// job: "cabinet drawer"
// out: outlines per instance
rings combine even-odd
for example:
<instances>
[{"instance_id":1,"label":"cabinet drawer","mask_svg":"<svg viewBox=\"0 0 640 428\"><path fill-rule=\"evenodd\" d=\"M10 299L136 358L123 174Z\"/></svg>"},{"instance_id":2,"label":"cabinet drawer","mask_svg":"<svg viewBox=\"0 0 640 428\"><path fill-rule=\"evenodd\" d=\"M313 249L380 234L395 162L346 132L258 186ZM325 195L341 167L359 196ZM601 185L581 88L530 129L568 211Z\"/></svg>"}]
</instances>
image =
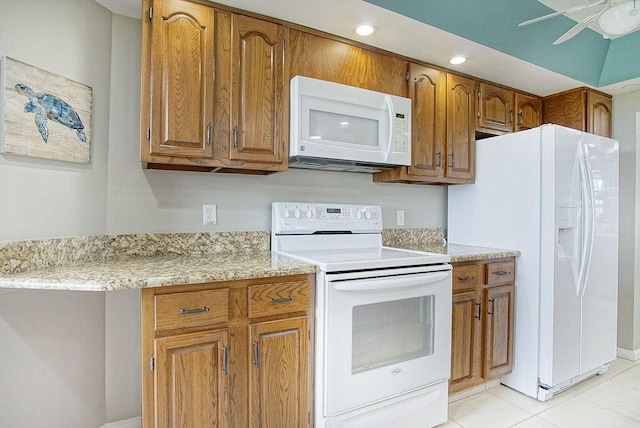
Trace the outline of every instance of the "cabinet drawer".
<instances>
[{"instance_id":1,"label":"cabinet drawer","mask_svg":"<svg viewBox=\"0 0 640 428\"><path fill-rule=\"evenodd\" d=\"M510 283L514 282L515 276L515 263L511 261L506 262L492 263L486 264L486 284L489 285L503 284Z\"/></svg>"},{"instance_id":2,"label":"cabinet drawer","mask_svg":"<svg viewBox=\"0 0 640 428\"><path fill-rule=\"evenodd\" d=\"M195 327L224 322L228 321L229 317L228 300L229 302L229 289L224 289L210 290L176 293L160 295L155 295L155 330L163 330Z\"/></svg>"},{"instance_id":3,"label":"cabinet drawer","mask_svg":"<svg viewBox=\"0 0 640 428\"><path fill-rule=\"evenodd\" d=\"M249 287L249 317L256 317L281 314L299 311L305 311L308 309L309 301L308 297L309 289L308 283L304 281L292 282L273 284L257 285Z\"/></svg>"},{"instance_id":4,"label":"cabinet drawer","mask_svg":"<svg viewBox=\"0 0 640 428\"><path fill-rule=\"evenodd\" d=\"M482 265L474 264L470 265L455 266L453 269L453 291L474 288L480 284L481 280L481 269Z\"/></svg>"}]
</instances>

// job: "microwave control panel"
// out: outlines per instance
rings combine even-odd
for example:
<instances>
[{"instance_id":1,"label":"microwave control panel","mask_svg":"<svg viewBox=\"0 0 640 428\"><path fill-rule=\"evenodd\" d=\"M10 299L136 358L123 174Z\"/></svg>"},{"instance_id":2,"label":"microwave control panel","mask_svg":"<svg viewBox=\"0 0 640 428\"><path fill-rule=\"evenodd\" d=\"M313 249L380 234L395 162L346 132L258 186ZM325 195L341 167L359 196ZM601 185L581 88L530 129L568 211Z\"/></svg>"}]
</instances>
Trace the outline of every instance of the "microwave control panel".
<instances>
[{"instance_id":1,"label":"microwave control panel","mask_svg":"<svg viewBox=\"0 0 640 428\"><path fill-rule=\"evenodd\" d=\"M382 214L380 206L368 205L309 203L274 202L272 206L272 231L278 234L297 233L308 234L322 232L380 233L382 229Z\"/></svg>"},{"instance_id":2,"label":"microwave control panel","mask_svg":"<svg viewBox=\"0 0 640 428\"><path fill-rule=\"evenodd\" d=\"M394 120L393 147L393 151L399 153L408 153L411 144L410 139L409 125L407 115L400 113L396 113Z\"/></svg>"}]
</instances>

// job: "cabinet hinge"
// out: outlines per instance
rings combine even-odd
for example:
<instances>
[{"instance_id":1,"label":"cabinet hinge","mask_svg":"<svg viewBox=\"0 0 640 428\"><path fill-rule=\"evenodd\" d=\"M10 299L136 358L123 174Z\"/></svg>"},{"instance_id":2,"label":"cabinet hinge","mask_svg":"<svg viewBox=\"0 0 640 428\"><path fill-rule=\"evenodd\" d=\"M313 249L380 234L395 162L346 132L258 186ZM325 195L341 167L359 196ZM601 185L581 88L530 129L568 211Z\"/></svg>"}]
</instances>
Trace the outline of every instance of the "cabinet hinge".
<instances>
[{"instance_id":1,"label":"cabinet hinge","mask_svg":"<svg viewBox=\"0 0 640 428\"><path fill-rule=\"evenodd\" d=\"M149 369L150 371L154 371L155 366L155 362L154 357L151 357L149 361Z\"/></svg>"},{"instance_id":2,"label":"cabinet hinge","mask_svg":"<svg viewBox=\"0 0 640 428\"><path fill-rule=\"evenodd\" d=\"M408 82L410 78L410 73L408 72L407 72L405 77Z\"/></svg>"},{"instance_id":3,"label":"cabinet hinge","mask_svg":"<svg viewBox=\"0 0 640 428\"><path fill-rule=\"evenodd\" d=\"M477 94L477 96L480 100L481 96L481 91L478 91Z\"/></svg>"},{"instance_id":4,"label":"cabinet hinge","mask_svg":"<svg viewBox=\"0 0 640 428\"><path fill-rule=\"evenodd\" d=\"M151 21L153 14L153 9L154 8L150 7L148 13L149 18Z\"/></svg>"},{"instance_id":5,"label":"cabinet hinge","mask_svg":"<svg viewBox=\"0 0 640 428\"><path fill-rule=\"evenodd\" d=\"M147 128L146 135L147 139L150 140L151 136L151 132L150 128Z\"/></svg>"}]
</instances>

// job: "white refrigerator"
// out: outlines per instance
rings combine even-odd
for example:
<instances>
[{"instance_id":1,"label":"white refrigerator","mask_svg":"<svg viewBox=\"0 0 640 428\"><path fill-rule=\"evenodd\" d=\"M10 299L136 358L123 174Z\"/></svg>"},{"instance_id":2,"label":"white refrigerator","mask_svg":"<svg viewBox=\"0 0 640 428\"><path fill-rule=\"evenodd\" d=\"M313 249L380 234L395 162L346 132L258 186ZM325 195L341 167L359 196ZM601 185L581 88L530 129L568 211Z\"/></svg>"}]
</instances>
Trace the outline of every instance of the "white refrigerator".
<instances>
[{"instance_id":1,"label":"white refrigerator","mask_svg":"<svg viewBox=\"0 0 640 428\"><path fill-rule=\"evenodd\" d=\"M616 355L618 266L618 210L619 146L617 141L554 125L545 125L538 128L476 141L476 184L448 187L448 239L451 243L519 250L521 254L516 261L516 297L513 372L501 378L503 384L542 401L586 378L605 371Z\"/></svg>"}]
</instances>

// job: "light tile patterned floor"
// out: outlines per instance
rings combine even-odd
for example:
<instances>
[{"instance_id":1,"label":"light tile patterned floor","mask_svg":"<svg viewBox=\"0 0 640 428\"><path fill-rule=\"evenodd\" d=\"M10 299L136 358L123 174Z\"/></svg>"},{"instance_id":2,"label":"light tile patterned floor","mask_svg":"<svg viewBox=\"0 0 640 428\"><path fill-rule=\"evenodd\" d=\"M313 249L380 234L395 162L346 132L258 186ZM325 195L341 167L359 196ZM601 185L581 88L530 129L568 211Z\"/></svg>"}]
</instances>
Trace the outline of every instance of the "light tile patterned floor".
<instances>
[{"instance_id":1,"label":"light tile patterned floor","mask_svg":"<svg viewBox=\"0 0 640 428\"><path fill-rule=\"evenodd\" d=\"M540 402L502 385L496 386L474 395L449 403L449 422L439 426L443 428L555 428L640 428L640 361L635 362L618 358L603 375L596 376L557 395L545 402Z\"/></svg>"}]
</instances>

